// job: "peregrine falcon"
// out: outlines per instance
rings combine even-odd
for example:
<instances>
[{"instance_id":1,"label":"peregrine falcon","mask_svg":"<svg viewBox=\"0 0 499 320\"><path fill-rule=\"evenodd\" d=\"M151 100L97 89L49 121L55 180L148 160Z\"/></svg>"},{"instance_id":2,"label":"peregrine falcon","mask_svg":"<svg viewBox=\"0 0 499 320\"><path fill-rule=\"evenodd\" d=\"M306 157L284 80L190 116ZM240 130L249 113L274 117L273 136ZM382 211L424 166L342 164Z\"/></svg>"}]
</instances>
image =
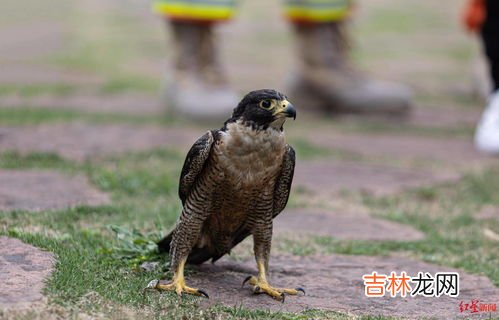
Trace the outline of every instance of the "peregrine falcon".
<instances>
[{"instance_id":1,"label":"peregrine falcon","mask_svg":"<svg viewBox=\"0 0 499 320\"><path fill-rule=\"evenodd\" d=\"M253 235L254 251L258 272L258 276L249 276L243 283L249 282L255 293L265 293L274 298L283 301L285 294L295 295L305 291L301 288L292 289L271 287L267 280L267 275L273 227L273 220L286 206L289 195L295 167L295 151L286 142L283 126L287 117L296 118L296 110L284 95L274 90L265 89L249 92L240 102L221 129L209 131L196 141L188 153L181 172L179 187L179 194L183 207L181 214L173 231L157 244L161 252L169 252L171 260L171 268L174 273L172 281L168 284L163 284L156 280L151 281L147 288L174 291L179 295L185 293L209 297L204 291L186 286L184 278L184 267L186 263L200 264L210 259L214 261L218 260L249 235Z\"/></svg>"}]
</instances>

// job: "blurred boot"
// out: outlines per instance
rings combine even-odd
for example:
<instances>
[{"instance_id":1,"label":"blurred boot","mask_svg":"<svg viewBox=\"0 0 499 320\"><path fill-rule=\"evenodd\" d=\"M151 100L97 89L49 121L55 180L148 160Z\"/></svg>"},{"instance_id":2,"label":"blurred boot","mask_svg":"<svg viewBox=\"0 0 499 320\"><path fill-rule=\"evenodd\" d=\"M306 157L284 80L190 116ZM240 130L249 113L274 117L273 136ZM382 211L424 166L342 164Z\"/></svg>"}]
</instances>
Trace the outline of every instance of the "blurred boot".
<instances>
[{"instance_id":1,"label":"blurred boot","mask_svg":"<svg viewBox=\"0 0 499 320\"><path fill-rule=\"evenodd\" d=\"M173 79L167 81L165 92L165 103L173 113L189 118L199 120L222 120L227 118L238 104L238 96L230 87L223 73L218 59L212 23L173 21L168 21L172 32L176 52Z\"/></svg>"},{"instance_id":2,"label":"blurred boot","mask_svg":"<svg viewBox=\"0 0 499 320\"><path fill-rule=\"evenodd\" d=\"M499 37L499 2L494 0L489 0L484 3L486 11L481 32L485 53L488 59L493 88L494 92L491 96L487 107L483 113L479 122L475 134L475 144L478 149L489 154L499 155L499 43L497 40Z\"/></svg>"},{"instance_id":3,"label":"blurred boot","mask_svg":"<svg viewBox=\"0 0 499 320\"><path fill-rule=\"evenodd\" d=\"M293 75L288 84L288 93L296 104L320 111L328 111L362 113L380 113L402 115L409 111L411 104L411 93L409 89L399 84L379 81L367 78L352 66L349 56L349 40L346 34L346 22L343 20L338 22L293 24L299 53L300 65L297 73Z\"/></svg>"},{"instance_id":4,"label":"blurred boot","mask_svg":"<svg viewBox=\"0 0 499 320\"><path fill-rule=\"evenodd\" d=\"M479 122L476 129L474 139L475 145L477 149L483 152L491 154L499 154L499 88L496 92L491 95L488 105L483 113Z\"/></svg>"}]
</instances>

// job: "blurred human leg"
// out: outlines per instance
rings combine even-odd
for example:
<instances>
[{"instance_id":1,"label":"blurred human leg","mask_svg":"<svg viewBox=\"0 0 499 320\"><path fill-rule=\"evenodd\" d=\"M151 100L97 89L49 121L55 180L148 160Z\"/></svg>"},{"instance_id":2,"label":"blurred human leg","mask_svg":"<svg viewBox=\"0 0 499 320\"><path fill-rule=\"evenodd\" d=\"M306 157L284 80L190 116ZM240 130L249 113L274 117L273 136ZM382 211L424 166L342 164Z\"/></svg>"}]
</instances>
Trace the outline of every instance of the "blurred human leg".
<instances>
[{"instance_id":1,"label":"blurred human leg","mask_svg":"<svg viewBox=\"0 0 499 320\"><path fill-rule=\"evenodd\" d=\"M475 133L475 144L478 149L485 152L495 154L499 154L499 2L496 0L485 0L486 16L481 31L484 46L484 50L490 66L490 73L493 85L493 90L487 106L483 113Z\"/></svg>"},{"instance_id":2,"label":"blurred human leg","mask_svg":"<svg viewBox=\"0 0 499 320\"><path fill-rule=\"evenodd\" d=\"M485 53L488 59L490 67L490 73L492 78L494 91L499 89L499 1L489 0L485 2L486 6L486 18L483 25L482 30L482 36L484 45Z\"/></svg>"},{"instance_id":3,"label":"blurred human leg","mask_svg":"<svg viewBox=\"0 0 499 320\"><path fill-rule=\"evenodd\" d=\"M299 67L290 79L288 93L296 103L322 111L340 111L364 113L381 113L404 114L409 110L411 103L411 94L409 89L399 84L380 81L368 78L352 65L349 54L350 48L350 40L347 33L349 16L351 5L350 0L286 0L285 13L292 24L296 40L300 63Z\"/></svg>"},{"instance_id":4,"label":"blurred human leg","mask_svg":"<svg viewBox=\"0 0 499 320\"><path fill-rule=\"evenodd\" d=\"M218 55L218 48L214 33L214 29L217 23L231 18L234 15L236 0L159 0L154 5L154 10L165 18L166 24L172 33L175 55L174 60L174 73L165 81L164 96L164 103L177 114L190 118L203 120L208 119L220 120L225 119L237 103L239 99L226 80Z\"/></svg>"}]
</instances>

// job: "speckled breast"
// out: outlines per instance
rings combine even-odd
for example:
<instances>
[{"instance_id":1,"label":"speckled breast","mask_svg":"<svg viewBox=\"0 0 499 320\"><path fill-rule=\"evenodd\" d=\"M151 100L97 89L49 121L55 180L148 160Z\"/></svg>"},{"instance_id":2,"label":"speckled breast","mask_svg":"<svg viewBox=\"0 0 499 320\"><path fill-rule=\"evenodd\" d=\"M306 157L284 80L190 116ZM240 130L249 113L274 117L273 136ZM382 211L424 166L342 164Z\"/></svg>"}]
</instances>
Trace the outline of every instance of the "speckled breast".
<instances>
[{"instance_id":1,"label":"speckled breast","mask_svg":"<svg viewBox=\"0 0 499 320\"><path fill-rule=\"evenodd\" d=\"M252 188L266 185L277 176L281 168L286 142L283 132L270 128L263 130L256 130L244 125L240 123L228 124L227 132L222 132L220 138L217 142L214 149L214 156L223 170L223 177L225 182L230 184L235 188Z\"/></svg>"}]
</instances>

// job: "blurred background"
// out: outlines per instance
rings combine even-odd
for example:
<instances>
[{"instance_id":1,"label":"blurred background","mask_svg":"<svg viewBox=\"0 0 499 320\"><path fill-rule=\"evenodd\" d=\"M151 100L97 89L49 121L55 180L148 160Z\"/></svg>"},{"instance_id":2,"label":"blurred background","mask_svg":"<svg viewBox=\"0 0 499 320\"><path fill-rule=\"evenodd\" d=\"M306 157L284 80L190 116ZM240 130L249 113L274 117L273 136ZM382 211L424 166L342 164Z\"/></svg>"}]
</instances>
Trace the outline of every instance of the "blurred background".
<instances>
[{"instance_id":1,"label":"blurred background","mask_svg":"<svg viewBox=\"0 0 499 320\"><path fill-rule=\"evenodd\" d=\"M127 112L139 114L160 114L166 108L158 103L160 81L169 74L173 49L163 21L151 12L151 3L147 1L77 1L73 2L52 0L44 2L26 1L21 3L7 0L1 3L0 66L0 87L2 113L22 109L74 110L80 112ZM366 70L376 77L406 84L413 89L417 106L414 121L428 115L427 123L420 121L423 127L436 120L427 114L441 115L446 112L449 118L441 121L455 121L455 127L470 134L483 102L474 98L485 89L480 81L487 78L476 61L480 55L476 39L465 33L459 23L463 2L443 1L436 3L422 3L418 1L407 1L402 4L394 0L376 0L372 1L359 1L354 16L354 59ZM240 94L261 87L284 89L284 83L296 60L290 31L284 18L280 1L242 1L236 19L219 27L219 37L226 73L230 81ZM459 110L458 115L447 112L449 108Z\"/></svg>"}]
</instances>

